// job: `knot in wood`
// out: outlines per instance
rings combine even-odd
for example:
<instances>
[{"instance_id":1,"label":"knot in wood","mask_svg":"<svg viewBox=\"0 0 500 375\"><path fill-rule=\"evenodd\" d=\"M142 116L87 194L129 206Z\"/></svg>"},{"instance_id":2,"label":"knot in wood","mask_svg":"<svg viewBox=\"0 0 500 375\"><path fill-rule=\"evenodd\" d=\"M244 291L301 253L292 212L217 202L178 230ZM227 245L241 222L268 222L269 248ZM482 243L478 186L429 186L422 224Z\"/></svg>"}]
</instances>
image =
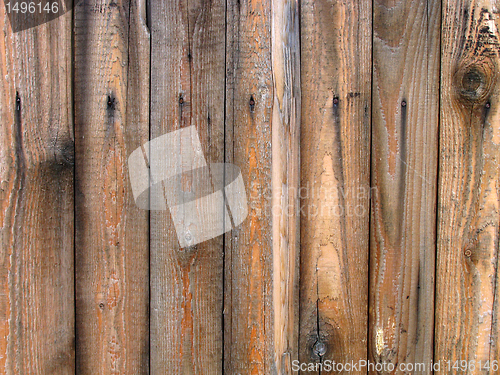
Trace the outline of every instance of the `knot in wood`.
<instances>
[{"instance_id":1,"label":"knot in wood","mask_svg":"<svg viewBox=\"0 0 500 375\"><path fill-rule=\"evenodd\" d=\"M251 111L253 112L255 108L255 100L252 94L249 101L249 106Z\"/></svg>"},{"instance_id":2,"label":"knot in wood","mask_svg":"<svg viewBox=\"0 0 500 375\"><path fill-rule=\"evenodd\" d=\"M60 173L64 169L72 170L74 166L75 162L75 144L73 139L69 138L69 136L59 136L60 138L55 140L48 150L47 157L44 161L45 165L48 166L54 172Z\"/></svg>"},{"instance_id":3,"label":"knot in wood","mask_svg":"<svg viewBox=\"0 0 500 375\"><path fill-rule=\"evenodd\" d=\"M472 104L486 102L490 94L495 69L487 61L479 63L474 63L464 66L457 71L454 82L460 97L464 102Z\"/></svg>"},{"instance_id":4,"label":"knot in wood","mask_svg":"<svg viewBox=\"0 0 500 375\"><path fill-rule=\"evenodd\" d=\"M462 88L467 95L476 96L482 84L484 86L484 77L479 71L475 69L471 69L463 75L462 80Z\"/></svg>"}]
</instances>

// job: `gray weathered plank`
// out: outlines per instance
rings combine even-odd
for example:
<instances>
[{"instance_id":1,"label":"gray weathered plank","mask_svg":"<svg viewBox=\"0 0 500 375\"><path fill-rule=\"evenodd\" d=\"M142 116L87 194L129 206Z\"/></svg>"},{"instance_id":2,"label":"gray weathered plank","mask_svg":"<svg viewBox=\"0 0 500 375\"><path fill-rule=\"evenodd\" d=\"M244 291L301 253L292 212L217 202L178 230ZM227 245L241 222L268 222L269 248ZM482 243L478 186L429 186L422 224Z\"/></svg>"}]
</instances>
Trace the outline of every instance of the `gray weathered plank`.
<instances>
[{"instance_id":1,"label":"gray weathered plank","mask_svg":"<svg viewBox=\"0 0 500 375\"><path fill-rule=\"evenodd\" d=\"M151 66L151 137L155 138L169 132L192 125L196 128L207 163L224 162L224 100L225 2L218 0L212 2L176 0L176 1L151 1L151 41L152 45ZM222 314L223 294L223 236L218 237L193 246L180 248L177 236L186 233L176 233L169 211L151 211L151 374L214 374L222 372L223 341ZM191 190L190 181L196 176L186 173L182 190L187 191ZM177 157L172 149L165 157ZM152 160L159 155L151 155Z\"/></svg>"},{"instance_id":2,"label":"gray weathered plank","mask_svg":"<svg viewBox=\"0 0 500 375\"><path fill-rule=\"evenodd\" d=\"M397 370L398 363L423 363L429 365L433 357L434 286L435 256L436 198L439 103L439 20L441 9L441 1L400 1L390 6L384 1L374 1L373 38L372 176L373 196L371 215L371 263L369 352L371 361L395 365L397 374L405 372Z\"/></svg>"}]
</instances>

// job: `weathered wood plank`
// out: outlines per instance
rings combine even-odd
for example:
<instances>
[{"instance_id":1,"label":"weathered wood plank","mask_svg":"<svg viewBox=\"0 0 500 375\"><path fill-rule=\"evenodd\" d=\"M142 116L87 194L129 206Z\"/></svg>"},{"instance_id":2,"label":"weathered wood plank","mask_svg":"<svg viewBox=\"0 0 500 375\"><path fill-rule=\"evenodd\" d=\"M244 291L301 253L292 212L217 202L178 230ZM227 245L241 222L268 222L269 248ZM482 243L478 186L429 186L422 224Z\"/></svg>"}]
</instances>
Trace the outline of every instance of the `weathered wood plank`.
<instances>
[{"instance_id":1,"label":"weathered wood plank","mask_svg":"<svg viewBox=\"0 0 500 375\"><path fill-rule=\"evenodd\" d=\"M224 162L224 115L225 1L211 1L151 1L152 75L151 98L151 137L155 138L180 128L195 126L201 143L203 153L207 163ZM151 374L216 374L222 372L223 341L222 312L223 302L223 236L181 249L177 236L185 236L185 233L176 233L169 211L151 211ZM187 183L182 186L183 191L189 191L192 187ZM172 149L166 157L179 157ZM187 180L195 177L186 172ZM151 155L151 160L161 155Z\"/></svg>"},{"instance_id":2,"label":"weathered wood plank","mask_svg":"<svg viewBox=\"0 0 500 375\"><path fill-rule=\"evenodd\" d=\"M272 276L274 261L273 257L272 216L271 208L272 202L272 138L271 123L273 116L273 83L271 53L271 1L233 0L228 2L227 15L226 114L226 161L237 165L241 170L247 191L248 203L248 216L241 226L225 236L225 296L224 311L225 373L275 374L276 370L274 344L273 280Z\"/></svg>"},{"instance_id":3,"label":"weathered wood plank","mask_svg":"<svg viewBox=\"0 0 500 375\"><path fill-rule=\"evenodd\" d=\"M13 34L2 4L0 8L0 117L0 302L0 374L74 374L74 343L73 192L73 178L74 142L71 97L71 12L49 23Z\"/></svg>"},{"instance_id":4,"label":"weathered wood plank","mask_svg":"<svg viewBox=\"0 0 500 375\"><path fill-rule=\"evenodd\" d=\"M431 363L433 353L433 338L436 200L439 102L439 21L441 6L440 1L402 1L389 4L384 1L375 1L374 8L372 147L372 185L374 190L371 214L371 265L369 354L371 361L395 365L398 374L397 365L403 363Z\"/></svg>"},{"instance_id":5,"label":"weathered wood plank","mask_svg":"<svg viewBox=\"0 0 500 375\"><path fill-rule=\"evenodd\" d=\"M367 358L366 338L368 315L368 264L369 184L371 80L371 3L363 1L302 1L301 51L302 101L301 149L301 264L300 297L300 362L312 363L331 360L343 363Z\"/></svg>"},{"instance_id":6,"label":"weathered wood plank","mask_svg":"<svg viewBox=\"0 0 500 375\"><path fill-rule=\"evenodd\" d=\"M498 307L499 299L498 276L499 268L500 152L500 91L499 78L500 66L498 1L443 1L442 29L440 157L439 209L435 350L436 360L451 361L452 366L456 360L476 361L476 370L441 369L447 373L490 374L499 371L483 367L487 360L499 360L498 344L499 340Z\"/></svg>"},{"instance_id":7,"label":"weathered wood plank","mask_svg":"<svg viewBox=\"0 0 500 375\"><path fill-rule=\"evenodd\" d=\"M148 304L149 300L148 212L137 207L133 198L127 167L127 158L132 151L149 140L149 49L148 32L143 20L145 3L125 0L116 2L84 1L75 8L75 100L76 168L76 275L77 372L83 374L148 374L149 352Z\"/></svg>"},{"instance_id":8,"label":"weathered wood plank","mask_svg":"<svg viewBox=\"0 0 500 375\"><path fill-rule=\"evenodd\" d=\"M292 361L298 359L298 298L300 229L299 202L298 196L300 179L300 112L301 108L300 81L300 61L299 4L297 0L272 0L272 71L274 87L273 93L272 142L272 182L273 288L274 330L274 361L277 374L291 374Z\"/></svg>"}]
</instances>

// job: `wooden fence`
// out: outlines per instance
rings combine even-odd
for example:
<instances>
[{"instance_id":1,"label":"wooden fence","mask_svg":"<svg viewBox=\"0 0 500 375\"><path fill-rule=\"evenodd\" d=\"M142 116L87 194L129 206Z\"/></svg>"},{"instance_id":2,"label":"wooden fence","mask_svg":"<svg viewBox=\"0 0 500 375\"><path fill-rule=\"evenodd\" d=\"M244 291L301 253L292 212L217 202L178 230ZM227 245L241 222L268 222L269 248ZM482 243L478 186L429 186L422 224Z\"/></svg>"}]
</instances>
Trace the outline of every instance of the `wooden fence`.
<instances>
[{"instance_id":1,"label":"wooden fence","mask_svg":"<svg viewBox=\"0 0 500 375\"><path fill-rule=\"evenodd\" d=\"M0 374L296 374L298 364L368 360L385 368L355 368L342 374L499 374L495 361L500 359L500 255L500 1L484 0L150 0L83 0L54 20L15 33L5 7L0 8ZM233 163L241 169L248 198L249 216L237 229L195 246L180 248L169 211L145 211L135 205L126 162L131 152L155 137L189 125L196 126L207 161ZM300 373L323 374L329 371L302 367ZM426 367L409 370L400 366L421 363Z\"/></svg>"}]
</instances>

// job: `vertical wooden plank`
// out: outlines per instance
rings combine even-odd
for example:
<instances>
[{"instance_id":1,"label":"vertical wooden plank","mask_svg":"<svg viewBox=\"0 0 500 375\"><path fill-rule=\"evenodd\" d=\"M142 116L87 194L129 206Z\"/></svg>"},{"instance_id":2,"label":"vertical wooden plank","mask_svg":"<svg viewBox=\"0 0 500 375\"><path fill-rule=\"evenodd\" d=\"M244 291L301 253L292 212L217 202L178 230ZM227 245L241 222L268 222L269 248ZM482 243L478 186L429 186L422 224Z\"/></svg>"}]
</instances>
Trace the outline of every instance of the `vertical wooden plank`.
<instances>
[{"instance_id":1,"label":"vertical wooden plank","mask_svg":"<svg viewBox=\"0 0 500 375\"><path fill-rule=\"evenodd\" d=\"M498 8L500 4L496 1L444 1L442 27L440 160L439 208L435 354L437 360L444 361L442 371L452 374L486 374L499 373L488 361L499 360L498 344L499 340L498 310L499 292L498 286L499 258L500 161L500 89L499 80L500 64L499 55ZM458 367L453 369L456 360L475 361L475 369ZM447 368L449 360L452 368Z\"/></svg>"},{"instance_id":2,"label":"vertical wooden plank","mask_svg":"<svg viewBox=\"0 0 500 375\"><path fill-rule=\"evenodd\" d=\"M299 4L297 0L272 0L272 51L273 101L272 134L272 194L273 276L274 341L276 374L291 374L291 362L298 359L298 307L300 224L298 191L300 182L300 109L301 102L300 87L300 61Z\"/></svg>"},{"instance_id":3,"label":"vertical wooden plank","mask_svg":"<svg viewBox=\"0 0 500 375\"><path fill-rule=\"evenodd\" d=\"M199 0L195 1L151 1L151 41L152 45L151 64L151 135L152 139L181 128L195 125L207 163L224 162L224 94L225 2L220 0L208 2ZM176 233L169 211L151 211L151 374L214 374L222 372L223 341L222 314L223 296L223 236L181 249L177 238L186 233ZM166 157L178 157L172 149ZM190 186L183 186L184 191L189 191ZM152 159L160 155L151 155Z\"/></svg>"},{"instance_id":4,"label":"vertical wooden plank","mask_svg":"<svg viewBox=\"0 0 500 375\"><path fill-rule=\"evenodd\" d=\"M135 206L128 175L127 158L132 151L148 141L149 135L149 47L148 32L144 22L145 2L126 1L84 1L75 8L75 114L76 142L76 280L77 372L83 374L148 374L148 350L148 305L149 299L148 212Z\"/></svg>"},{"instance_id":5,"label":"vertical wooden plank","mask_svg":"<svg viewBox=\"0 0 500 375\"><path fill-rule=\"evenodd\" d=\"M436 202L439 98L439 20L441 9L440 1L402 1L389 4L385 1L374 1L373 68L372 157L372 185L374 190L371 214L371 274L370 303L370 359L376 363L382 363L396 367L395 373L404 373L397 365L419 363L431 364L433 353L433 338ZM414 373L429 373L427 369Z\"/></svg>"},{"instance_id":6,"label":"vertical wooden plank","mask_svg":"<svg viewBox=\"0 0 500 375\"><path fill-rule=\"evenodd\" d=\"M124 310L125 330L125 348L127 356L124 374L150 374L150 309L149 224L149 213L138 209L133 200L130 183L125 182L126 204L124 243L123 251L125 272L123 277L125 296ZM128 158L132 151L143 145L150 135L150 32L147 23L147 0L130 0L129 19L126 114L126 121L124 125L124 149ZM127 181L130 173L127 163L124 167Z\"/></svg>"},{"instance_id":7,"label":"vertical wooden plank","mask_svg":"<svg viewBox=\"0 0 500 375\"><path fill-rule=\"evenodd\" d=\"M303 363L318 363L327 360L343 363L367 358L368 285L368 252L370 177L370 152L371 62L371 1L316 1L304 0L301 8L302 114L301 137L301 264L300 297L300 343L299 360ZM325 373L326 369L322 370L310 373ZM352 371L359 374L367 370Z\"/></svg>"},{"instance_id":8,"label":"vertical wooden plank","mask_svg":"<svg viewBox=\"0 0 500 375\"><path fill-rule=\"evenodd\" d=\"M272 198L272 149L273 87L271 52L271 1L232 0L228 2L227 15L226 114L226 161L240 166L247 191L248 203L248 217L240 226L225 237L225 337L225 373L275 374L277 370L275 365L274 338L273 282L272 277L274 261L273 257L272 220L271 202Z\"/></svg>"},{"instance_id":9,"label":"vertical wooden plank","mask_svg":"<svg viewBox=\"0 0 500 375\"><path fill-rule=\"evenodd\" d=\"M1 72L0 81L0 262L0 373L5 374L70 374L74 373L73 224L73 180L74 142L71 97L71 12L40 26L13 34L3 4L0 8L0 68Z\"/></svg>"}]
</instances>

